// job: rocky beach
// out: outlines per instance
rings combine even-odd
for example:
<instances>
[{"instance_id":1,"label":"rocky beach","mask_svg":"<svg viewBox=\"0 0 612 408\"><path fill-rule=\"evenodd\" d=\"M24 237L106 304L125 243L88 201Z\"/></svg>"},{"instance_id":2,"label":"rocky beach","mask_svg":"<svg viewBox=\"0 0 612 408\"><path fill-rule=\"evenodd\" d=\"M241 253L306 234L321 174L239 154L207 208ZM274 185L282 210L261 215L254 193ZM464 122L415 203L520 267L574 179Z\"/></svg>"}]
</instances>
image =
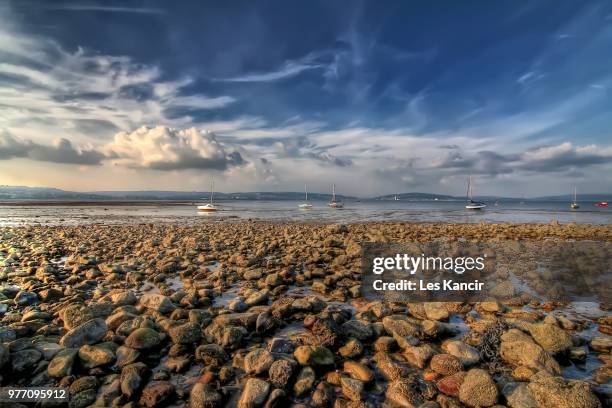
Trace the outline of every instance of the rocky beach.
<instances>
[{"instance_id":1,"label":"rocky beach","mask_svg":"<svg viewBox=\"0 0 612 408\"><path fill-rule=\"evenodd\" d=\"M70 395L69 407L176 407L209 408L226 406L249 407L436 407L589 408L609 406L612 400L612 319L609 302L563 303L535 297L508 281L508 268L497 270L507 301L406 303L364 300L360 293L362 243L398 243L442 241L491 242L612 242L612 229L609 225L545 224L510 224L382 223L340 224L220 221L189 225L177 223L157 224L5 227L0 230L0 379L2 387L65 387ZM45 401L41 406L59 406ZM523 276L531 271L516 271Z\"/></svg>"}]
</instances>

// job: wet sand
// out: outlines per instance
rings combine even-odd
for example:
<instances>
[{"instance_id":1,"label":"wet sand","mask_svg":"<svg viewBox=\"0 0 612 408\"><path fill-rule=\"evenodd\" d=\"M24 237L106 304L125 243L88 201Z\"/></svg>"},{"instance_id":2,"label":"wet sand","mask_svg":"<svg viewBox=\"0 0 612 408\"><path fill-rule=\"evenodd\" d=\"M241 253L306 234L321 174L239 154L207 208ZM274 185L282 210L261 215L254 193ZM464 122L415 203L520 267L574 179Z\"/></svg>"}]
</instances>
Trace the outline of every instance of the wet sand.
<instances>
[{"instance_id":1,"label":"wet sand","mask_svg":"<svg viewBox=\"0 0 612 408\"><path fill-rule=\"evenodd\" d=\"M594 303L558 303L535 298L520 291L510 300L473 303L396 303L364 300L360 295L361 242L427 242L437 239L479 242L570 240L612 241L612 226L565 224L447 224L365 223L351 225L255 222L216 222L199 225L169 224L58 226L34 226L0 229L0 362L3 386L60 386L69 388L72 406L218 407L228 404L242 407L273 406L357 407L370 406L439 407L475 406L596 407L610 403L612 316L605 306Z\"/></svg>"}]
</instances>

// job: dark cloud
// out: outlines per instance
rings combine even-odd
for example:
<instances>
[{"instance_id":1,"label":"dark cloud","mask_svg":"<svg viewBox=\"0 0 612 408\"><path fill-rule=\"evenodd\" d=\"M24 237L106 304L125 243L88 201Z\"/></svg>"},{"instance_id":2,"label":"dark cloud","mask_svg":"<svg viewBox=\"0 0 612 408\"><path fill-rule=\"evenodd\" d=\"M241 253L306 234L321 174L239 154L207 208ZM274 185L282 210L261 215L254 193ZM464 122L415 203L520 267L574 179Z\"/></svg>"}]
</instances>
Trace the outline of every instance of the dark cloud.
<instances>
[{"instance_id":1,"label":"dark cloud","mask_svg":"<svg viewBox=\"0 0 612 408\"><path fill-rule=\"evenodd\" d=\"M317 145L304 136L301 136L276 142L276 145L279 149L282 157L295 158L307 158L320 161L329 164L340 167L346 167L354 164L350 158L344 158L333 155L326 151L327 149L334 146L321 147Z\"/></svg>"},{"instance_id":2,"label":"dark cloud","mask_svg":"<svg viewBox=\"0 0 612 408\"><path fill-rule=\"evenodd\" d=\"M102 153L94 149L88 150L75 148L69 140L63 138L56 141L54 145L44 145L29 141L23 141L15 138L5 132L0 135L0 160L6 160L14 158L28 158L32 160L66 164L94 165L98 165L107 157Z\"/></svg>"}]
</instances>

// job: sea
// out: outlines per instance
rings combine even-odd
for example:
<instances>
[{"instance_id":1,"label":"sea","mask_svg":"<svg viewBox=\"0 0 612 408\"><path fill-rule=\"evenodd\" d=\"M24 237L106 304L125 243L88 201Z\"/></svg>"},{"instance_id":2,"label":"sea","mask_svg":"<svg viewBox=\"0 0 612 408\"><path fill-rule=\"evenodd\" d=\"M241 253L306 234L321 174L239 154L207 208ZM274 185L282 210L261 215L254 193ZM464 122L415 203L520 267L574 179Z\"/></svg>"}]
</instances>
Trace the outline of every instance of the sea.
<instances>
[{"instance_id":1,"label":"sea","mask_svg":"<svg viewBox=\"0 0 612 408\"><path fill-rule=\"evenodd\" d=\"M568 203L538 201L489 203L484 210L466 210L462 201L347 201L342 209L329 208L324 201L312 201L313 208L309 210L298 209L299 201L262 201L229 200L216 202L219 211L212 213L198 213L195 202L132 202L128 203L114 202L101 202L75 203L44 201L36 202L4 202L0 204L0 226L47 225L71 225L104 224L113 225L151 223L199 223L213 221L238 221L251 220L338 223L355 223L388 221L411 222L479 223L547 223L551 222L606 225L612 223L612 208L598 208L589 203L582 204L580 209L571 210Z\"/></svg>"}]
</instances>

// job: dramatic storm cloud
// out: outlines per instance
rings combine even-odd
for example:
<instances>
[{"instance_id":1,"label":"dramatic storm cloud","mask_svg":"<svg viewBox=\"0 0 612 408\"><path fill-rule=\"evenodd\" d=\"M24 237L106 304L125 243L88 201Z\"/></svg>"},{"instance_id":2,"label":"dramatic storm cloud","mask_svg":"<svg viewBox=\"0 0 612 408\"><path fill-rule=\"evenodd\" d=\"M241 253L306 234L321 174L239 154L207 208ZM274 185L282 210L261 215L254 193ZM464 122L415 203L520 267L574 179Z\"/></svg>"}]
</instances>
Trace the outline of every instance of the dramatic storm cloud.
<instances>
[{"instance_id":1,"label":"dramatic storm cloud","mask_svg":"<svg viewBox=\"0 0 612 408\"><path fill-rule=\"evenodd\" d=\"M601 1L561 3L545 0L521 8L512 2L459 3L444 11L434 4L390 0L384 8L373 2L316 1L298 5L277 1L265 5L255 2L226 3L186 1L171 5L163 2L118 4L94 0L85 2L8 1L0 3L0 184L29 184L79 190L112 189L201 189L213 173L221 191L296 191L306 183L312 191L329 191L333 182L342 193L364 196L412 191L463 194L467 175L473 175L479 194L542 195L565 193L576 184L581 192L608 192L612 184L612 115L608 112L612 102L612 3Z\"/></svg>"}]
</instances>

